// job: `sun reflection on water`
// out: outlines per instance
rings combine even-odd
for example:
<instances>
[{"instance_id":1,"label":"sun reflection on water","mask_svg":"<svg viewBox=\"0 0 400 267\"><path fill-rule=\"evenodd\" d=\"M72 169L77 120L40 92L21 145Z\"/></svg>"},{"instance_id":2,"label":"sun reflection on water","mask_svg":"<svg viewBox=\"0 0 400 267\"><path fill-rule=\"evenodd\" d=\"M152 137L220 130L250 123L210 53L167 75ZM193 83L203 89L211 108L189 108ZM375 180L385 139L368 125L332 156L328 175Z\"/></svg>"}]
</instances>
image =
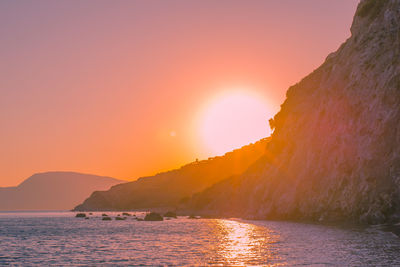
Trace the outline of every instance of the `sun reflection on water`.
<instances>
[{"instance_id":1,"label":"sun reflection on water","mask_svg":"<svg viewBox=\"0 0 400 267\"><path fill-rule=\"evenodd\" d=\"M283 222L206 219L193 220L182 218L161 222L141 222L132 218L122 221L103 222L100 211L88 220L81 220L70 213L66 215L52 213L53 215L18 213L0 214L0 266L83 266L204 266L208 265L229 266L381 266L400 266L399 254L400 244L398 237L374 228L361 228L347 229L317 225ZM106 213L115 218L118 213Z\"/></svg>"},{"instance_id":2,"label":"sun reflection on water","mask_svg":"<svg viewBox=\"0 0 400 267\"><path fill-rule=\"evenodd\" d=\"M219 220L217 221L220 243L218 250L219 254L224 258L224 264L231 265L249 265L263 263L263 265L274 266L278 266L281 264L275 264L279 260L279 256L276 252L276 249L272 248L279 242L280 235L263 227L262 228L252 224L234 220Z\"/></svg>"}]
</instances>

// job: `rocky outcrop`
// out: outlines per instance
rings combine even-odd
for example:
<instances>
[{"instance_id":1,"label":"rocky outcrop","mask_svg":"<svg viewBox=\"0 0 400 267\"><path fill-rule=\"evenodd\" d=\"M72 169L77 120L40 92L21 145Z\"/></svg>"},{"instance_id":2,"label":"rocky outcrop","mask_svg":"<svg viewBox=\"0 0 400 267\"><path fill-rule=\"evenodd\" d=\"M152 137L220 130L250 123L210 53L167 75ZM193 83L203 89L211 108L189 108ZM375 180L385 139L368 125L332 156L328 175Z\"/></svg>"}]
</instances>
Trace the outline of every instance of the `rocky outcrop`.
<instances>
[{"instance_id":1,"label":"rocky outcrop","mask_svg":"<svg viewBox=\"0 0 400 267\"><path fill-rule=\"evenodd\" d=\"M322 65L299 83L289 88L286 99L279 113L269 122L274 131L265 156L252 165L244 174L224 180L194 196L185 209L196 210L196 214L210 214L264 219L273 218L279 219L334 220L373 223L379 223L399 220L400 208L400 0L363 0L359 5L351 28L352 36L334 53L330 54Z\"/></svg>"},{"instance_id":2,"label":"rocky outcrop","mask_svg":"<svg viewBox=\"0 0 400 267\"><path fill-rule=\"evenodd\" d=\"M184 166L179 169L158 174L154 176L141 178L136 181L115 186L107 191L98 191L94 193L80 205L75 208L75 210L128 210L151 209L158 208L165 211L170 210L174 210L180 204L185 203L193 194L201 191L215 183L234 175L238 175L244 171L255 161L265 153L265 149L268 139L264 139L252 144L248 145L225 154L224 156L216 157L201 161L196 161Z\"/></svg>"},{"instance_id":3,"label":"rocky outcrop","mask_svg":"<svg viewBox=\"0 0 400 267\"><path fill-rule=\"evenodd\" d=\"M163 221L163 217L159 214L154 212L153 212L146 214L146 215L144 219L144 221Z\"/></svg>"}]
</instances>

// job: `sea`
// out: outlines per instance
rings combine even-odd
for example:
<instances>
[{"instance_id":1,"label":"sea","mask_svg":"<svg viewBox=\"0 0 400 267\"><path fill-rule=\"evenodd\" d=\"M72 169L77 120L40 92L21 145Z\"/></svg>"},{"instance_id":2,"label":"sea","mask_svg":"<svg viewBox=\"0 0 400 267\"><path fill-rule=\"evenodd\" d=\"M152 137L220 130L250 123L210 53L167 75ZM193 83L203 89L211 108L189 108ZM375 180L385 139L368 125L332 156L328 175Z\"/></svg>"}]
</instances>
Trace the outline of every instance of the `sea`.
<instances>
[{"instance_id":1,"label":"sea","mask_svg":"<svg viewBox=\"0 0 400 267\"><path fill-rule=\"evenodd\" d=\"M367 227L333 226L275 221L254 221L235 219L190 219L186 217L161 221L139 221L128 215L126 220L114 220L121 213L104 212L113 219L109 221L102 220L102 213L96 212L90 215L86 213L90 219L76 218L74 212L0 212L0 265L23 266L162 266L170 265L189 266L219 265L240 266L400 266L400 238L392 232L384 230L381 226ZM134 214L140 219L145 214L139 212Z\"/></svg>"}]
</instances>

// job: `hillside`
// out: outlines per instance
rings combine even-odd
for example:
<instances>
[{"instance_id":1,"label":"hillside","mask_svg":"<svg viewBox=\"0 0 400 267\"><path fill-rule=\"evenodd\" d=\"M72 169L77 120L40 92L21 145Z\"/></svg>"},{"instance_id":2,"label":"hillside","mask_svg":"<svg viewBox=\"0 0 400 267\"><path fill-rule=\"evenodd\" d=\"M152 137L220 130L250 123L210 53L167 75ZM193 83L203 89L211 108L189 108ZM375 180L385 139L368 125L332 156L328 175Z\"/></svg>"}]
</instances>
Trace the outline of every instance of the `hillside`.
<instances>
[{"instance_id":1,"label":"hillside","mask_svg":"<svg viewBox=\"0 0 400 267\"><path fill-rule=\"evenodd\" d=\"M110 190L101 192L95 192L82 204L76 207L75 210L125 210L155 208L174 208L183 203L190 198L192 194L201 191L215 183L234 175L238 175L248 168L250 165L264 154L268 139L264 139L252 144L248 145L219 157L210 158L206 160L191 163L178 169L158 174L154 176L141 178L133 182L118 185L111 188Z\"/></svg>"},{"instance_id":2,"label":"hillside","mask_svg":"<svg viewBox=\"0 0 400 267\"><path fill-rule=\"evenodd\" d=\"M200 214L233 216L262 219L277 219L356 222L361 223L373 223L395 222L400 220L400 0L362 0L359 5L351 29L352 36L334 53L330 54L321 66L287 91L287 97L279 112L270 122L274 132L268 145L266 155L240 176L225 180L194 196L186 208Z\"/></svg>"},{"instance_id":3,"label":"hillside","mask_svg":"<svg viewBox=\"0 0 400 267\"><path fill-rule=\"evenodd\" d=\"M68 172L48 172L35 174L30 177L16 187L0 188L0 210L4 211L23 210L69 210L82 201L92 192L96 190L105 190L124 181L108 177Z\"/></svg>"}]
</instances>

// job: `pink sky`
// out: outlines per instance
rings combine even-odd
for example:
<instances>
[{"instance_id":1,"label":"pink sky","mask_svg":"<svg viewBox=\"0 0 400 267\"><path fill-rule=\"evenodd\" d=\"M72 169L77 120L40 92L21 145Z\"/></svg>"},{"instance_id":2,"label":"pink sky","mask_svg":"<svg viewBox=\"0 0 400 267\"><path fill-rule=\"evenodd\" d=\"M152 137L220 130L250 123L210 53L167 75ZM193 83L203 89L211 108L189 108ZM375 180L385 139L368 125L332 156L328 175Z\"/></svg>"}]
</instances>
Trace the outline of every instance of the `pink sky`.
<instances>
[{"instance_id":1,"label":"pink sky","mask_svg":"<svg viewBox=\"0 0 400 267\"><path fill-rule=\"evenodd\" d=\"M0 130L0 187L17 185L33 173L56 170L66 170L112 176L123 179L132 179L177 167L194 160L212 156L214 152L202 144L199 139L196 116L206 103L224 90L240 87L255 92L268 100L270 113L266 115L265 134L268 135L267 118L278 111L288 88L320 65L329 53L334 51L351 35L349 30L358 0L331 0L191 1L15 1L0 1ZM243 140L243 146L252 141Z\"/></svg>"}]
</instances>

